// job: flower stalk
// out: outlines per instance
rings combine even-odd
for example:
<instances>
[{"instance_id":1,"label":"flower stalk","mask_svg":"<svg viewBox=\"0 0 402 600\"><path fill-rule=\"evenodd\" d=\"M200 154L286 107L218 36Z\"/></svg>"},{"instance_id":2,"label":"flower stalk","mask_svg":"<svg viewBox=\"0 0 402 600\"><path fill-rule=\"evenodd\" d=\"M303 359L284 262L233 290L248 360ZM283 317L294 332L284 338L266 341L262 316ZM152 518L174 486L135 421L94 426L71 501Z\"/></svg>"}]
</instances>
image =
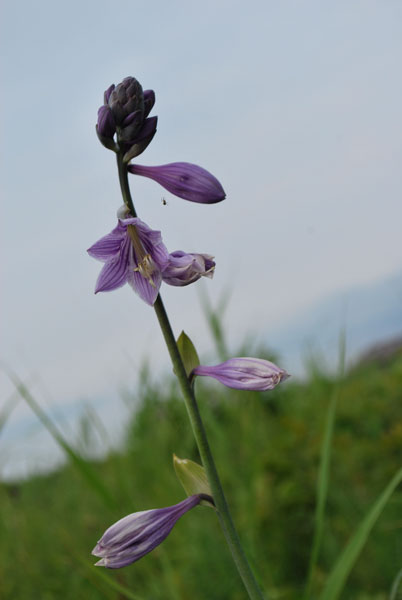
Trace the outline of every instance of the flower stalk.
<instances>
[{"instance_id":1,"label":"flower stalk","mask_svg":"<svg viewBox=\"0 0 402 600\"><path fill-rule=\"evenodd\" d=\"M154 307L170 356L184 399L189 418L202 462L205 469L221 525L238 571L251 600L263 600L264 596L255 578L242 547L230 513L208 441L207 436L198 407L193 389L186 373L168 317L159 293L153 306ZM117 154L117 161L120 185L124 202L129 210L132 218L137 216L131 196L128 180L128 170L123 158L124 154L120 150Z\"/></svg>"}]
</instances>

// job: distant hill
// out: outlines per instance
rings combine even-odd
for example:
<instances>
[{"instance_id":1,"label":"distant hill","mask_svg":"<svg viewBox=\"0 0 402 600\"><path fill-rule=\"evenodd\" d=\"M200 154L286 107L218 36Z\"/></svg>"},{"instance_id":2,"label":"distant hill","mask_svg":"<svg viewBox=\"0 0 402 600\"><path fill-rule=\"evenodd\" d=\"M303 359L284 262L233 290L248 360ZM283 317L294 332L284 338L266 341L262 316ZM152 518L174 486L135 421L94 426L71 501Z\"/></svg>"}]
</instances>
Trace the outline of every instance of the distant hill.
<instances>
[{"instance_id":1,"label":"distant hill","mask_svg":"<svg viewBox=\"0 0 402 600\"><path fill-rule=\"evenodd\" d=\"M304 362L311 356L317 356L331 369L336 368L339 351L339 338L341 330L345 330L348 361L356 360L357 356L378 342L393 341L402 336L402 271L388 278L367 285L350 288L322 300L303 312L298 314L285 324L269 333L265 341L279 354L285 367L295 375L302 375L305 371Z\"/></svg>"}]
</instances>

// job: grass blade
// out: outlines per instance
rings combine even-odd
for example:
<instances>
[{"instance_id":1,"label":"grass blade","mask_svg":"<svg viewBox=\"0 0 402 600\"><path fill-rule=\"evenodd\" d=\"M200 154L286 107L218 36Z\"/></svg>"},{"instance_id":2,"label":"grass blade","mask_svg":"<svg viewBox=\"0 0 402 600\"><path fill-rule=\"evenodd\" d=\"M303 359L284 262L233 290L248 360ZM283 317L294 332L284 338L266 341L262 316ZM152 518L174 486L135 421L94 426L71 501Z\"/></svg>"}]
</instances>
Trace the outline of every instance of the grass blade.
<instances>
[{"instance_id":1,"label":"grass blade","mask_svg":"<svg viewBox=\"0 0 402 600\"><path fill-rule=\"evenodd\" d=\"M119 593L119 598L124 598L130 600L144 600L144 598L134 593L128 588L114 579L112 575L110 575L101 567L95 567L94 565L90 565L81 557L76 555L76 558L81 562L83 567L87 570L90 575L91 579L97 578L103 581L114 590Z\"/></svg>"},{"instance_id":2,"label":"grass blade","mask_svg":"<svg viewBox=\"0 0 402 600\"><path fill-rule=\"evenodd\" d=\"M398 573L393 583L390 595L389 600L397 600L398 592L399 588L400 590L400 585L402 581L402 568Z\"/></svg>"},{"instance_id":3,"label":"grass blade","mask_svg":"<svg viewBox=\"0 0 402 600\"><path fill-rule=\"evenodd\" d=\"M30 407L44 426L63 450L87 482L109 507L114 507L116 503L109 491L104 485L102 481L89 463L78 454L65 439L51 420L43 410L25 385L16 374L7 370L7 374L15 386L17 391Z\"/></svg>"},{"instance_id":4,"label":"grass blade","mask_svg":"<svg viewBox=\"0 0 402 600\"><path fill-rule=\"evenodd\" d=\"M218 357L222 360L226 360L228 356L228 351L223 327L222 326L222 320L228 304L230 296L230 291L225 291L220 300L218 307L212 307L210 300L205 288L201 286L200 289L200 299L203 312L212 335L212 338L216 346Z\"/></svg>"},{"instance_id":5,"label":"grass blade","mask_svg":"<svg viewBox=\"0 0 402 600\"><path fill-rule=\"evenodd\" d=\"M365 544L372 529L395 489L402 482L402 467L395 475L363 519L344 549L329 576L324 589L318 600L336 600L342 591L346 581L361 551Z\"/></svg>"},{"instance_id":6,"label":"grass blade","mask_svg":"<svg viewBox=\"0 0 402 600\"><path fill-rule=\"evenodd\" d=\"M15 393L14 392L6 402L3 409L0 414L0 434L3 429L8 419L11 415L12 412L16 406L19 400L19 396Z\"/></svg>"},{"instance_id":7,"label":"grass blade","mask_svg":"<svg viewBox=\"0 0 402 600\"><path fill-rule=\"evenodd\" d=\"M345 369L345 335L342 333L340 337L339 350L339 373L338 378L330 399L327 415L321 451L321 457L317 482L316 507L314 520L315 524L313 541L309 564L308 576L304 596L305 600L310 599L314 572L317 563L324 527L325 509L328 492L330 473L330 466L332 442L336 411Z\"/></svg>"}]
</instances>

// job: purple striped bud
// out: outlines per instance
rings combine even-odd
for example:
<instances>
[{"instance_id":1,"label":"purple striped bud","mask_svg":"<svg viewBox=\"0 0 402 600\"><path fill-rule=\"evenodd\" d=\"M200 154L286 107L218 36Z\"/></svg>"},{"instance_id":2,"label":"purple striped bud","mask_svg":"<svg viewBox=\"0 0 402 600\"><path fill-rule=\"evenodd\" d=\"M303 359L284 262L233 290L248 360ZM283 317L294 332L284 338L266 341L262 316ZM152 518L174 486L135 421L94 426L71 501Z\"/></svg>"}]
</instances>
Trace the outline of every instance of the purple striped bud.
<instances>
[{"instance_id":1,"label":"purple striped bud","mask_svg":"<svg viewBox=\"0 0 402 600\"><path fill-rule=\"evenodd\" d=\"M192 375L208 376L216 379L220 382L228 387L241 390L258 391L272 390L278 384L289 377L288 373L271 362L263 359L244 357L230 359L216 366L198 366L192 371Z\"/></svg>"},{"instance_id":2,"label":"purple striped bud","mask_svg":"<svg viewBox=\"0 0 402 600\"><path fill-rule=\"evenodd\" d=\"M169 260L167 265L162 274L162 278L165 283L175 286L186 286L198 280L203 276L212 278L215 267L215 263L212 256L205 254L189 254L182 251L175 251L169 255Z\"/></svg>"},{"instance_id":3,"label":"purple striped bud","mask_svg":"<svg viewBox=\"0 0 402 600\"><path fill-rule=\"evenodd\" d=\"M131 173L144 176L152 179L157 182L174 195L193 202L210 204L218 202L225 198L225 193L219 181L210 173L206 170L194 164L183 162L179 162L156 166L129 165L128 169Z\"/></svg>"},{"instance_id":4,"label":"purple striped bud","mask_svg":"<svg viewBox=\"0 0 402 600\"><path fill-rule=\"evenodd\" d=\"M166 538L179 518L194 507L199 504L202 499L213 503L212 498L204 494L196 494L175 505L164 508L138 512L128 515L109 527L93 549L92 554L101 558L95 565L115 569L120 568L135 562L150 552Z\"/></svg>"}]
</instances>

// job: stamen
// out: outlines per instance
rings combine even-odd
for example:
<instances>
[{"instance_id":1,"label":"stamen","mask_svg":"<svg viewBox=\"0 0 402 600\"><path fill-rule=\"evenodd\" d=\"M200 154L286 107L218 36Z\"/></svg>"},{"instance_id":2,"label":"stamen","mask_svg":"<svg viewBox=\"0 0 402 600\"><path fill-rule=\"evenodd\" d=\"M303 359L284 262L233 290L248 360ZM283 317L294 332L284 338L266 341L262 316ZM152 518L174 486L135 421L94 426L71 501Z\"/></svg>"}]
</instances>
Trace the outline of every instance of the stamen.
<instances>
[{"instance_id":1,"label":"stamen","mask_svg":"<svg viewBox=\"0 0 402 600\"><path fill-rule=\"evenodd\" d=\"M150 254L146 254L141 262L138 262L138 266L133 270L139 272L143 277L147 279L152 287L156 288L155 284L151 277L152 274L155 270L155 266Z\"/></svg>"},{"instance_id":2,"label":"stamen","mask_svg":"<svg viewBox=\"0 0 402 600\"><path fill-rule=\"evenodd\" d=\"M155 264L150 254L146 252L144 248L135 225L128 225L127 230L133 245L134 255L138 266L133 270L138 272L146 279L147 279L152 287L156 287L154 282L152 279L152 274L155 272L156 268Z\"/></svg>"}]
</instances>

